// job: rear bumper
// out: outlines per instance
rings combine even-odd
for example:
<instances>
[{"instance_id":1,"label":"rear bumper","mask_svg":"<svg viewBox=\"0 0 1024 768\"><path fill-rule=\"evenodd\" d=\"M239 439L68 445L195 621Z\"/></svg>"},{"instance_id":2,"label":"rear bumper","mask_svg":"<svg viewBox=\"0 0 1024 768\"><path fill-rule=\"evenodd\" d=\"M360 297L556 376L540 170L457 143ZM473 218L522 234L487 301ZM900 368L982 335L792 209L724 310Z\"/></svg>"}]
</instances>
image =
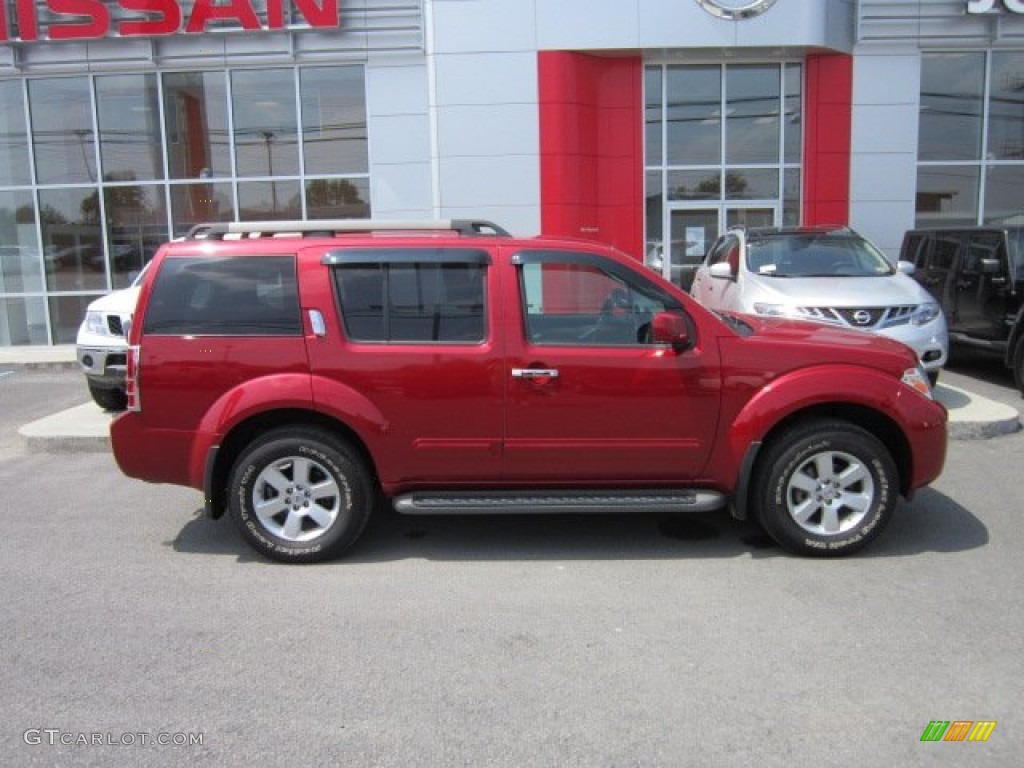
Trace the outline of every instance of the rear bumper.
<instances>
[{"instance_id":1,"label":"rear bumper","mask_svg":"<svg viewBox=\"0 0 1024 768\"><path fill-rule=\"evenodd\" d=\"M117 465L125 475L150 482L180 485L202 490L202 477L193 478L190 469L190 462L194 433L185 431L158 429L153 429L143 424L141 414L134 412L124 412L111 421L110 430L112 451ZM152 446L160 446L159 452L153 450Z\"/></svg>"}]
</instances>

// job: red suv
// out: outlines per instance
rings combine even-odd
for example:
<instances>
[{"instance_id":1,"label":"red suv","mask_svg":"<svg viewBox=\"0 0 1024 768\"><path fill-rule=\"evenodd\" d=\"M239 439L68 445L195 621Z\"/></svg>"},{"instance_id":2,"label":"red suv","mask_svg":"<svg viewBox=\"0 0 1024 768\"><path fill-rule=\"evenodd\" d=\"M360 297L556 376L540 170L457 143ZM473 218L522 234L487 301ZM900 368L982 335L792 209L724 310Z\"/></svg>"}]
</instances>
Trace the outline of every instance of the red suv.
<instances>
[{"instance_id":1,"label":"red suv","mask_svg":"<svg viewBox=\"0 0 1024 768\"><path fill-rule=\"evenodd\" d=\"M852 553L878 535L899 500L939 476L946 452L946 417L911 349L886 338L789 319L712 313L629 257L592 242L511 236L488 222L395 223L328 221L210 224L160 249L144 281L129 341L128 408L110 427L116 461L128 476L201 489L212 517L228 512L250 544L272 559L306 563L336 556L356 541L380 497L407 514L476 514L554 512L700 512L727 506L736 518L756 517L783 548L805 555Z\"/></svg>"}]
</instances>

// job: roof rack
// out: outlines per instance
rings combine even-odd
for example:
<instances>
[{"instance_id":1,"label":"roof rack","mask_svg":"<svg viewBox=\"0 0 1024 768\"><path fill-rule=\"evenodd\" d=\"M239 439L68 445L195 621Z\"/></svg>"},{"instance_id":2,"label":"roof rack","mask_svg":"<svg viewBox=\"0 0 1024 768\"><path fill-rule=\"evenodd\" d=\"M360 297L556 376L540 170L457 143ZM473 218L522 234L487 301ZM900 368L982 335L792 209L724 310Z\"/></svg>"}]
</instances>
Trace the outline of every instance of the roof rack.
<instances>
[{"instance_id":1,"label":"roof rack","mask_svg":"<svg viewBox=\"0 0 1024 768\"><path fill-rule=\"evenodd\" d=\"M233 222L210 222L197 224L191 228L185 237L186 240L223 239L227 234L254 237L290 234L307 237L320 236L333 236L339 233L351 233L389 231L453 231L464 236L511 236L505 229L489 221L464 219L435 220L328 219L324 220L284 220Z\"/></svg>"}]
</instances>

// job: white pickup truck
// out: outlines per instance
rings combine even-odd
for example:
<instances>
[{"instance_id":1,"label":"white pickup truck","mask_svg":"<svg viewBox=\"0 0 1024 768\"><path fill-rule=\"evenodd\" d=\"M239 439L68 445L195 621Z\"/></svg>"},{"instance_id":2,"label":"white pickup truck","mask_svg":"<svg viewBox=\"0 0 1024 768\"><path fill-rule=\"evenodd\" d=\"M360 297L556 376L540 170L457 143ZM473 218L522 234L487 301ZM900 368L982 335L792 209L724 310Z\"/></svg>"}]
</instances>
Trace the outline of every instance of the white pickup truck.
<instances>
[{"instance_id":1,"label":"white pickup truck","mask_svg":"<svg viewBox=\"0 0 1024 768\"><path fill-rule=\"evenodd\" d=\"M86 378L89 391L94 401L105 410L114 411L124 410L126 403L125 380L127 353L127 338L139 293L139 284L145 272L144 268L128 288L115 291L97 299L90 304L77 335L77 359Z\"/></svg>"}]
</instances>

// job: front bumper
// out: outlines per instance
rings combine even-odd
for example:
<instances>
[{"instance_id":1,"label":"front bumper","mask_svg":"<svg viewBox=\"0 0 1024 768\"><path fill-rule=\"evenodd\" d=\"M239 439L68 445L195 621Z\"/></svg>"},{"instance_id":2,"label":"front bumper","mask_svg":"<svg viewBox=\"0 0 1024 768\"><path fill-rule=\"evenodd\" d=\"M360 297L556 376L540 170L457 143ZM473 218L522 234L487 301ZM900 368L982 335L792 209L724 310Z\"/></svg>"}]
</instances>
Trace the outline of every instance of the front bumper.
<instances>
[{"instance_id":1,"label":"front bumper","mask_svg":"<svg viewBox=\"0 0 1024 768\"><path fill-rule=\"evenodd\" d=\"M94 384L111 388L124 386L127 367L127 347L106 347L78 346L76 352L77 360L82 371Z\"/></svg>"}]
</instances>

